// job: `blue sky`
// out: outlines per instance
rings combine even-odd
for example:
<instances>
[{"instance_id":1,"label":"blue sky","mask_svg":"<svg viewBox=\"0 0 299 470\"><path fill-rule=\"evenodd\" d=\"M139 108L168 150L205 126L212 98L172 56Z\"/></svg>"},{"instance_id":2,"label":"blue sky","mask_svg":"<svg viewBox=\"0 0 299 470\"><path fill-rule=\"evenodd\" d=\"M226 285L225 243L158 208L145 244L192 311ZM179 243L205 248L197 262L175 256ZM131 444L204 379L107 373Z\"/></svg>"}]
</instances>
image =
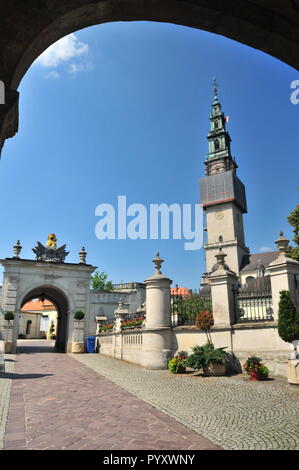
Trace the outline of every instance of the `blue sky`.
<instances>
[{"instance_id":1,"label":"blue sky","mask_svg":"<svg viewBox=\"0 0 299 470\"><path fill-rule=\"evenodd\" d=\"M249 213L245 217L246 242L253 253L268 248L275 249L274 241L282 228L289 238L293 233L285 218L298 202L298 107L290 102L290 83L299 77L295 70L270 56L228 39L199 30L167 24L143 22L128 22L99 25L76 32L34 63L20 84L20 130L16 137L5 144L0 163L1 186L0 191L2 229L0 233L0 254L1 258L11 256L13 243L19 238L23 247L22 258L33 258L32 249L38 241L45 242L49 233L56 233L59 245L66 243L70 252L67 261L76 263L83 244L88 252L87 261L107 273L112 281L142 281L152 273L152 258L158 250L165 261L163 270L175 283L197 289L204 268L202 251L184 251L184 240L98 240L95 235L95 208L100 203L116 204L118 195L126 195L128 204L141 203L148 207L152 203L199 203L199 178L203 176L209 126L209 115L213 98L212 81L215 75L219 83L219 94L225 113L230 116L228 128L232 138L232 150L239 166L238 175L246 186Z\"/></svg>"}]
</instances>

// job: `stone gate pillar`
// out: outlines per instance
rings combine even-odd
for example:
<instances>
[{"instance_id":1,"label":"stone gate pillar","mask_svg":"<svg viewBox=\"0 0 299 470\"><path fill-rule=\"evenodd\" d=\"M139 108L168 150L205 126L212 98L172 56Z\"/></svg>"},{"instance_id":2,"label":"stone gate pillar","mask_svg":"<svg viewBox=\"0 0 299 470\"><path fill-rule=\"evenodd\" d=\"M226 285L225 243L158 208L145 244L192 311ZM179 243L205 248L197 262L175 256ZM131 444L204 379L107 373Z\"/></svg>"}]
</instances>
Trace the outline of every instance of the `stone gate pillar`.
<instances>
[{"instance_id":1,"label":"stone gate pillar","mask_svg":"<svg viewBox=\"0 0 299 470\"><path fill-rule=\"evenodd\" d=\"M299 262L287 257L286 250L289 240L284 237L282 231L279 238L275 242L279 251L279 257L271 263L267 268L267 271L270 275L271 280L272 300L273 304L274 320L278 321L278 313L280 297L280 291L285 290L291 291L290 292L294 303L296 307L297 313L299 313Z\"/></svg>"},{"instance_id":2,"label":"stone gate pillar","mask_svg":"<svg viewBox=\"0 0 299 470\"><path fill-rule=\"evenodd\" d=\"M74 320L73 327L73 339L71 352L74 354L81 354L85 352L85 345L84 338L85 340L84 333L84 320Z\"/></svg>"},{"instance_id":3,"label":"stone gate pillar","mask_svg":"<svg viewBox=\"0 0 299 470\"><path fill-rule=\"evenodd\" d=\"M236 322L236 318L235 293L234 292L239 282L239 278L234 272L230 271L229 267L225 264L224 259L227 255L223 253L221 247L219 251L216 255L217 263L213 266L213 271L209 278L211 286L212 305L214 321L215 326L228 326Z\"/></svg>"},{"instance_id":4,"label":"stone gate pillar","mask_svg":"<svg viewBox=\"0 0 299 470\"><path fill-rule=\"evenodd\" d=\"M171 320L170 286L172 281L161 273L161 265L163 262L158 253L156 258L152 261L155 263L155 273L145 281L146 287L146 313L145 328L143 336L142 366L152 369L166 369L169 360L171 356L171 343L172 339Z\"/></svg>"}]
</instances>

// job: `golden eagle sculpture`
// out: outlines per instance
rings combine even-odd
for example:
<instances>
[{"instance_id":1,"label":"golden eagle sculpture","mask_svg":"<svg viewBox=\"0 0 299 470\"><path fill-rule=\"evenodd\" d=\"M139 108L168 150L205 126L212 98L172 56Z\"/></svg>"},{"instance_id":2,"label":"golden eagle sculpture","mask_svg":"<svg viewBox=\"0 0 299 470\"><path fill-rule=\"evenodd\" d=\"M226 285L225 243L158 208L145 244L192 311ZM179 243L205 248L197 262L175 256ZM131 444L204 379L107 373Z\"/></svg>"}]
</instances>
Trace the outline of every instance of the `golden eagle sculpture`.
<instances>
[{"instance_id":1,"label":"golden eagle sculpture","mask_svg":"<svg viewBox=\"0 0 299 470\"><path fill-rule=\"evenodd\" d=\"M57 248L57 238L55 234L49 234L47 242L45 246L38 241L36 247L32 249L36 256L36 261L46 262L59 263L64 263L66 256L70 253L66 251L66 245L60 246L62 247Z\"/></svg>"}]
</instances>

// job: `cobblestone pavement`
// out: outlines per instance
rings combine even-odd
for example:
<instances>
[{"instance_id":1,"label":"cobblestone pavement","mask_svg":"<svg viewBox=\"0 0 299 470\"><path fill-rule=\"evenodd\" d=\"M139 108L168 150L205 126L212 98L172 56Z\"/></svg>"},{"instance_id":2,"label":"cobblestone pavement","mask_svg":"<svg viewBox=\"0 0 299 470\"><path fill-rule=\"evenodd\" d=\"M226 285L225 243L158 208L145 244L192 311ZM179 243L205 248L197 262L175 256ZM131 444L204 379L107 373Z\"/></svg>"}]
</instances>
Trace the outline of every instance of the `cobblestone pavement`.
<instances>
[{"instance_id":1,"label":"cobblestone pavement","mask_svg":"<svg viewBox=\"0 0 299 470\"><path fill-rule=\"evenodd\" d=\"M0 450L3 450L3 442L8 411L10 394L12 381L12 375L14 367L15 359L15 355L5 355L5 372L0 372Z\"/></svg>"},{"instance_id":2,"label":"cobblestone pavement","mask_svg":"<svg viewBox=\"0 0 299 470\"><path fill-rule=\"evenodd\" d=\"M167 371L150 371L137 366L96 354L73 355L78 360L121 387L155 407L211 441L225 449L267 450L278 449L286 449L299 450L299 389L287 384L285 379L279 378L263 382L250 382L247 377L241 375L230 377L212 378L190 375L172 375Z\"/></svg>"},{"instance_id":3,"label":"cobblestone pavement","mask_svg":"<svg viewBox=\"0 0 299 470\"><path fill-rule=\"evenodd\" d=\"M17 354L12 383L10 403L4 443L4 450L57 449L91 450L95 449L112 450L146 449L151 450L172 450L219 449L219 447L127 391L83 364L69 355L56 353L47 346L48 342L33 343L21 341L21 354ZM135 376L135 367L129 371ZM122 363L118 364L122 370ZM155 373L152 378L156 380Z\"/></svg>"}]
</instances>

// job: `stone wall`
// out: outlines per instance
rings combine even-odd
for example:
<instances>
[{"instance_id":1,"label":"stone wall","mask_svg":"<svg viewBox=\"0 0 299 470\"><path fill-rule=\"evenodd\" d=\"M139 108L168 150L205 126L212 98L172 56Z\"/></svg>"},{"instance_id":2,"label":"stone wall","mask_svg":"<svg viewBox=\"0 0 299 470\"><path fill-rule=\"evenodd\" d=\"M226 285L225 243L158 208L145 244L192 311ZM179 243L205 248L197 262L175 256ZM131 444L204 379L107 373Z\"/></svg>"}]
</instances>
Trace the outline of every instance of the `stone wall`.
<instances>
[{"instance_id":1,"label":"stone wall","mask_svg":"<svg viewBox=\"0 0 299 470\"><path fill-rule=\"evenodd\" d=\"M277 332L277 323L271 322L259 324L235 325L230 328L213 328L211 335L215 347L225 347L227 352L233 353L237 360L234 365L236 372L238 365L241 366L250 355L260 356L265 364L269 367L271 374L276 375L286 376L286 362L289 358L291 346L280 339ZM100 345L99 353L104 355L147 367L154 368L150 364L150 356L156 354L155 350L163 354L163 347L159 347L159 340L157 335L161 334L164 341L166 333L164 329L151 332L141 329L132 330L115 333L106 333L99 336L98 341ZM182 350L192 353L192 347L196 345L203 345L208 341L205 333L192 327L177 327L169 330L171 356ZM164 354L167 355L167 349L164 349Z\"/></svg>"}]
</instances>

